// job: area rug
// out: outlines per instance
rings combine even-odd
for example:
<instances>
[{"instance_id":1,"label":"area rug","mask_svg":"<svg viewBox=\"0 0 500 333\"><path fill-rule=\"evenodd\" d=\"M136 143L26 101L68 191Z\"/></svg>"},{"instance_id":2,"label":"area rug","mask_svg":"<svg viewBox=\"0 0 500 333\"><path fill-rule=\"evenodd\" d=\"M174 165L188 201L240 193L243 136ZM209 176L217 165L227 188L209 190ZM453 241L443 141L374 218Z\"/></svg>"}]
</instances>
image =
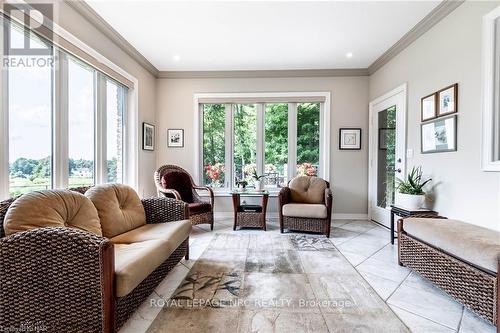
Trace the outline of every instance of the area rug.
<instances>
[{"instance_id":1,"label":"area rug","mask_svg":"<svg viewBox=\"0 0 500 333\"><path fill-rule=\"evenodd\" d=\"M263 233L259 234L216 234L205 251L195 263L185 279L169 300L163 300L163 308L147 332L288 332L410 332L407 328L354 268L327 238L307 235L280 235Z\"/></svg>"}]
</instances>

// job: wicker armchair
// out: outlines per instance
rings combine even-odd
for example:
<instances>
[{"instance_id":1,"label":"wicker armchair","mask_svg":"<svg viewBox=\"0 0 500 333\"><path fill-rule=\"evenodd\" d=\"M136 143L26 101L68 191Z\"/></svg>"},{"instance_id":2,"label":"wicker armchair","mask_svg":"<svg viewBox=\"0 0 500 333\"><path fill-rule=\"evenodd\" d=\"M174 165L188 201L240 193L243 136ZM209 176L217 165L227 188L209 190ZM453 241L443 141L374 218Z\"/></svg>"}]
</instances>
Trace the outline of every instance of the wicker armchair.
<instances>
[{"instance_id":1,"label":"wicker armchair","mask_svg":"<svg viewBox=\"0 0 500 333\"><path fill-rule=\"evenodd\" d=\"M332 206L333 202L333 196L328 182L318 177L300 176L293 179L289 182L288 187L284 187L279 194L279 217L281 233L286 229L300 231L321 233L329 237L330 235Z\"/></svg>"},{"instance_id":2,"label":"wicker armchair","mask_svg":"<svg viewBox=\"0 0 500 333\"><path fill-rule=\"evenodd\" d=\"M214 223L214 195L213 190L209 187L195 185L192 178L188 172L179 166L171 165L163 165L154 174L154 178L157 190L159 196L170 197L187 202L189 210L189 217L193 225L202 224L210 224L212 231ZM210 202L203 201L196 190L202 190L209 193Z\"/></svg>"},{"instance_id":3,"label":"wicker armchair","mask_svg":"<svg viewBox=\"0 0 500 333\"><path fill-rule=\"evenodd\" d=\"M5 236L3 225L7 210L14 200L0 201L0 290L0 327L22 330L26 327L39 327L48 332L116 332L165 277L172 268L184 257L188 258L189 236L176 248L173 253L129 293L123 297L116 297L115 260L114 245L110 239L85 231L68 227L41 227ZM146 214L146 224L165 223L187 219L187 205L180 201L168 198L152 198L141 200Z\"/></svg>"}]
</instances>

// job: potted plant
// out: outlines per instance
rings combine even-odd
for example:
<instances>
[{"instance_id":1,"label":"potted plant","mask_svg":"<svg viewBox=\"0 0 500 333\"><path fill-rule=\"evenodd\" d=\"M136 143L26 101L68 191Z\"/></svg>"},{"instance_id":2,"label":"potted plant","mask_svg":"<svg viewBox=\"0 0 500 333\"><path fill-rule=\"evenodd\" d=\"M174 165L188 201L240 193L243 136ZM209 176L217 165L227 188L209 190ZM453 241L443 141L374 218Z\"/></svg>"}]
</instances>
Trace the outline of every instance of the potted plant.
<instances>
[{"instance_id":1,"label":"potted plant","mask_svg":"<svg viewBox=\"0 0 500 333\"><path fill-rule=\"evenodd\" d=\"M416 210L422 207L425 201L425 193L423 190L424 186L431 181L431 179L423 180L422 177L422 171L421 167L413 167L404 180L397 178L397 188L396 204L405 208L412 210Z\"/></svg>"},{"instance_id":2,"label":"potted plant","mask_svg":"<svg viewBox=\"0 0 500 333\"><path fill-rule=\"evenodd\" d=\"M256 169L254 169L252 173L252 177L254 181L255 190L259 191L262 190L262 179L266 176L264 175L258 175Z\"/></svg>"}]
</instances>

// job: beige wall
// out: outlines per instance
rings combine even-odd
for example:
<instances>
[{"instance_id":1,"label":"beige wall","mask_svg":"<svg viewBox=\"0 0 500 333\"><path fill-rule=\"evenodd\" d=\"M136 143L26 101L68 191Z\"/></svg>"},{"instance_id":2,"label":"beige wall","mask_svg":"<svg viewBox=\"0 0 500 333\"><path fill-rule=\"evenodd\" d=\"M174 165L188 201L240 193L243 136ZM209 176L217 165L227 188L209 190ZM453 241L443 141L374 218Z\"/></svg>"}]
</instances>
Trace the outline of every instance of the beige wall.
<instances>
[{"instance_id":1,"label":"beige wall","mask_svg":"<svg viewBox=\"0 0 500 333\"><path fill-rule=\"evenodd\" d=\"M498 2L466 2L378 71L370 77L370 101L404 82L408 82L408 148L415 150L414 158L408 160L409 166L422 165L425 172L433 178L435 202L433 207L440 213L450 218L457 218L490 228L500 230L500 174L483 172L480 168L481 127L481 17L497 6ZM456 82L459 84L458 145L457 152L424 155L420 153L420 98Z\"/></svg>"},{"instance_id":2,"label":"beige wall","mask_svg":"<svg viewBox=\"0 0 500 333\"><path fill-rule=\"evenodd\" d=\"M157 96L158 113L157 117L158 149L158 165L173 163L184 167L192 173L194 168L193 161L196 147L193 130L194 116L193 97L195 93L235 92L331 91L331 138L330 142L331 164L331 172L330 179L333 183L334 199L334 214L367 214L367 176L368 154L367 139L368 115L368 77L331 77L329 78L282 78L206 79L158 79ZM360 127L363 131L362 151L338 151L338 131L339 127ZM183 128L185 132L185 148L166 148L166 128ZM218 211L230 212L232 209L229 198L219 198L216 203ZM276 202L273 198L270 203L270 212L276 211Z\"/></svg>"},{"instance_id":3,"label":"beige wall","mask_svg":"<svg viewBox=\"0 0 500 333\"><path fill-rule=\"evenodd\" d=\"M142 145L142 122L155 123L156 99L156 78L147 71L134 60L124 52L112 41L104 35L73 9L65 3L61 1L57 1L56 14L57 23L66 30L113 62L127 72L138 79L139 113L139 128L137 129L140 141L139 144ZM139 152L139 191L142 196L149 196L155 194L155 189L152 177L156 164L156 153L141 150Z\"/></svg>"}]
</instances>

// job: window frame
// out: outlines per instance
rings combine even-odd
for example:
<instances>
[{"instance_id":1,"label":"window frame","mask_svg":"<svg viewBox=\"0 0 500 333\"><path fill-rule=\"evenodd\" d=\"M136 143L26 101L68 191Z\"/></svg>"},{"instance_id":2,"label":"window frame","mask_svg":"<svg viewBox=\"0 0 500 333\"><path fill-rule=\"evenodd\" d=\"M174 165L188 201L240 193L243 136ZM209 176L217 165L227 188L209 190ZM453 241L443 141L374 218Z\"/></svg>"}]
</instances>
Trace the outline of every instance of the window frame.
<instances>
[{"instance_id":1,"label":"window frame","mask_svg":"<svg viewBox=\"0 0 500 333\"><path fill-rule=\"evenodd\" d=\"M495 39L497 31L495 21L500 19L500 7L498 7L483 17L482 37L483 55L482 63L483 75L483 102L482 151L481 162L483 171L487 171L500 172L500 158L495 159L494 153L495 145L494 141L500 136L500 129L495 129L494 121L500 117L500 107L496 105L496 101L500 101L500 93L498 89L500 82L494 82L497 80L495 70L500 70L495 68L495 58L500 59L500 47L496 50ZM500 61L497 65L500 66Z\"/></svg>"},{"instance_id":2,"label":"window frame","mask_svg":"<svg viewBox=\"0 0 500 333\"><path fill-rule=\"evenodd\" d=\"M330 114L331 92L283 92L279 93L206 93L194 94L193 98L195 119L194 128L194 142L198 143L195 150L193 170L195 170L194 177L195 182L200 184L203 179L203 104L224 104L226 112L225 135L226 142L225 149L225 165L226 175L224 188L213 188L216 196L227 196L233 188L232 181L233 174L232 169L234 146L233 139L234 135L233 116L234 118L233 104L256 104L257 112L257 171L260 175L264 171L265 155L265 139L264 134L266 104L283 103L288 103L288 161L287 176L289 180L295 176L297 156L296 152L297 144L297 105L302 97L303 102L309 102L313 99L318 98L320 106L320 163L318 176L328 181L330 177L330 152L328 148L330 144ZM214 103L202 102L208 99L220 100L220 102ZM268 188L269 192L276 194L280 189ZM248 100L256 100L250 103Z\"/></svg>"},{"instance_id":3,"label":"window frame","mask_svg":"<svg viewBox=\"0 0 500 333\"><path fill-rule=\"evenodd\" d=\"M101 151L106 138L106 128L99 123L102 117L106 117L105 92L105 81L110 80L116 82L121 86L127 86L101 72L91 64L48 41L54 49L54 59L52 87L52 188L67 188L69 181L68 130L69 126L68 117L68 56L73 57L87 64L95 70L94 77L95 94L94 98L95 116L95 145L94 176L95 184L101 184L107 182L107 174L106 155ZM123 96L123 158L123 183L129 185L141 193L143 192L138 183L139 177L139 164L138 158L140 150L139 145L140 129L138 125L138 80L101 54L56 24L54 24L54 32L68 40L80 50L92 56L100 62L133 83L133 88L128 88ZM10 197L9 146L8 69L1 67L0 72L0 140L0 144L2 148L0 152L0 201ZM0 60L3 64L4 53L3 32L4 26L0 23ZM104 83L104 95L101 95L97 89L97 83L101 78ZM99 99L104 99L104 105Z\"/></svg>"}]
</instances>

